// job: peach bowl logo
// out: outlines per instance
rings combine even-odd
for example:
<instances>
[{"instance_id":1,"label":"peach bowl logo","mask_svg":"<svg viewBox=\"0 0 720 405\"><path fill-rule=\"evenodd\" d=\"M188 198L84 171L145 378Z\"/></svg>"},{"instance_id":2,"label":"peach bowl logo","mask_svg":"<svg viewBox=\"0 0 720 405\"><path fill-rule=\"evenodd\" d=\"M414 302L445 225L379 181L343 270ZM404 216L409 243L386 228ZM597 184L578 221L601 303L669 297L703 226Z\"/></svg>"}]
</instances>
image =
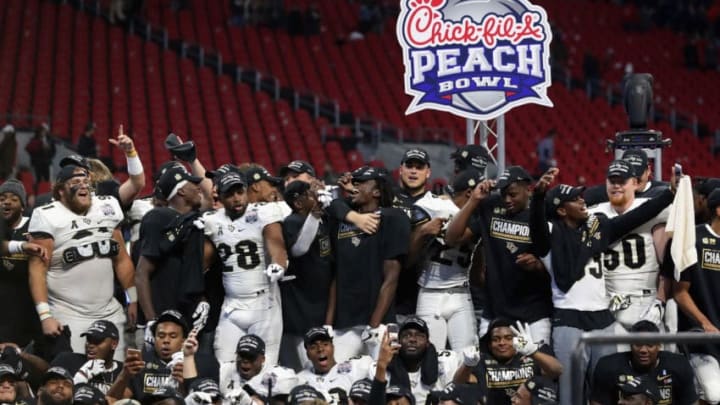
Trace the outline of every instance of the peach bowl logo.
<instances>
[{"instance_id":1,"label":"peach bowl logo","mask_svg":"<svg viewBox=\"0 0 720 405\"><path fill-rule=\"evenodd\" d=\"M446 111L471 119L484 120L492 119L520 105L532 103L548 106L553 105L547 95L547 89L551 84L549 52L552 35L545 10L524 0L401 0L401 11L396 28L398 39L402 48L405 68L405 92L414 97L405 114L427 109Z\"/></svg>"}]
</instances>

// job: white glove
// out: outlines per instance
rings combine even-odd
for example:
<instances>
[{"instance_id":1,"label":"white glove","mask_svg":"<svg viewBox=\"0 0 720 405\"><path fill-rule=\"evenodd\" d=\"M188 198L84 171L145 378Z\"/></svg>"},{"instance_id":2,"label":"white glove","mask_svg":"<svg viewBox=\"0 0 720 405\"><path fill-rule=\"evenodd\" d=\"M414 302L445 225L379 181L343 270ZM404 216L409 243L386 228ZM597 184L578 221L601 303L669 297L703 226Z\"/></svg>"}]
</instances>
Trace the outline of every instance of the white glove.
<instances>
[{"instance_id":1,"label":"white glove","mask_svg":"<svg viewBox=\"0 0 720 405\"><path fill-rule=\"evenodd\" d=\"M522 323L518 320L516 323L516 327L510 326L511 330L515 336L513 339L513 345L517 352L524 356L529 356L536 352L539 348L538 344L534 342L529 325L528 323Z\"/></svg>"},{"instance_id":2,"label":"white glove","mask_svg":"<svg viewBox=\"0 0 720 405\"><path fill-rule=\"evenodd\" d=\"M173 353L171 360L167 363L167 368L171 370L178 364L183 362L184 360L184 355L182 351L178 351L178 352Z\"/></svg>"},{"instance_id":3,"label":"white glove","mask_svg":"<svg viewBox=\"0 0 720 405\"><path fill-rule=\"evenodd\" d=\"M616 294L612 296L609 305L609 310L612 312L616 312L625 309L629 307L631 303L630 297Z\"/></svg>"},{"instance_id":4,"label":"white glove","mask_svg":"<svg viewBox=\"0 0 720 405\"><path fill-rule=\"evenodd\" d=\"M105 361L101 359L94 359L88 361L82 366L78 370L74 376L73 380L74 384L86 383L90 381L97 376L102 374L106 371L104 366Z\"/></svg>"},{"instance_id":5,"label":"white glove","mask_svg":"<svg viewBox=\"0 0 720 405\"><path fill-rule=\"evenodd\" d=\"M185 398L185 405L194 405L213 404L213 396L210 394L202 391L198 391L190 394Z\"/></svg>"},{"instance_id":6,"label":"white glove","mask_svg":"<svg viewBox=\"0 0 720 405\"><path fill-rule=\"evenodd\" d=\"M150 349L154 349L154 345L155 341L153 331L152 333L153 325L157 322L154 320L150 320L146 322L144 334L144 340L146 348Z\"/></svg>"},{"instance_id":7,"label":"white glove","mask_svg":"<svg viewBox=\"0 0 720 405\"><path fill-rule=\"evenodd\" d=\"M242 388L237 388L227 393L225 396L226 401L231 405L252 405L253 401L249 394Z\"/></svg>"},{"instance_id":8,"label":"white glove","mask_svg":"<svg viewBox=\"0 0 720 405\"><path fill-rule=\"evenodd\" d=\"M195 311L192 316L193 324L193 329L202 330L205 326L209 317L210 305L207 301L202 301L197 304Z\"/></svg>"},{"instance_id":9,"label":"white glove","mask_svg":"<svg viewBox=\"0 0 720 405\"><path fill-rule=\"evenodd\" d=\"M285 268L276 263L272 263L266 268L265 273L269 278L271 283L276 282L282 278L285 272Z\"/></svg>"},{"instance_id":10,"label":"white glove","mask_svg":"<svg viewBox=\"0 0 720 405\"><path fill-rule=\"evenodd\" d=\"M480 353L477 346L473 345L465 348L462 353L463 357L463 363L466 367L473 368L479 364L480 358Z\"/></svg>"},{"instance_id":11,"label":"white glove","mask_svg":"<svg viewBox=\"0 0 720 405\"><path fill-rule=\"evenodd\" d=\"M361 336L362 341L367 344L375 344L379 345L382 341L382 339L386 329L385 325L381 324L378 327L374 328L368 325L364 329Z\"/></svg>"},{"instance_id":12,"label":"white glove","mask_svg":"<svg viewBox=\"0 0 720 405\"><path fill-rule=\"evenodd\" d=\"M325 189L321 189L317 191L317 198L318 202L322 205L323 209L327 208L331 203L333 201L333 197L331 193Z\"/></svg>"},{"instance_id":13,"label":"white glove","mask_svg":"<svg viewBox=\"0 0 720 405\"><path fill-rule=\"evenodd\" d=\"M653 323L663 330L663 324L665 309L665 303L660 300L656 298L651 305L647 307L641 316L640 319L649 321Z\"/></svg>"},{"instance_id":14,"label":"white glove","mask_svg":"<svg viewBox=\"0 0 720 405\"><path fill-rule=\"evenodd\" d=\"M326 330L328 335L330 338L334 338L335 337L333 325L323 325L322 327Z\"/></svg>"}]
</instances>

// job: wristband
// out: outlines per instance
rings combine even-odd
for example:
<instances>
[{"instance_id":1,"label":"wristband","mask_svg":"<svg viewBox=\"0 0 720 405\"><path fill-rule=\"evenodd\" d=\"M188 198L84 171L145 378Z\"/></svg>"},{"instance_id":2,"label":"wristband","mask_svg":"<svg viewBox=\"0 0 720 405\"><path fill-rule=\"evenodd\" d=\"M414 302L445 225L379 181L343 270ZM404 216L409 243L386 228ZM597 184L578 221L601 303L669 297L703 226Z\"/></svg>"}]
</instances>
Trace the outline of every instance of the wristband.
<instances>
[{"instance_id":1,"label":"wristband","mask_svg":"<svg viewBox=\"0 0 720 405\"><path fill-rule=\"evenodd\" d=\"M9 254L18 254L23 253L23 241L9 241L8 244L8 250Z\"/></svg>"},{"instance_id":2,"label":"wristband","mask_svg":"<svg viewBox=\"0 0 720 405\"><path fill-rule=\"evenodd\" d=\"M125 292L128 303L132 303L137 302L138 298L137 295L137 291L135 286L131 286L125 290Z\"/></svg>"},{"instance_id":3,"label":"wristband","mask_svg":"<svg viewBox=\"0 0 720 405\"><path fill-rule=\"evenodd\" d=\"M141 175L144 171L142 164L139 158L136 152L134 156L127 155L127 171L129 175Z\"/></svg>"},{"instance_id":4,"label":"wristband","mask_svg":"<svg viewBox=\"0 0 720 405\"><path fill-rule=\"evenodd\" d=\"M45 321L44 320L52 317L50 310L49 304L46 302L41 302L36 305L36 310L38 314L41 321Z\"/></svg>"},{"instance_id":5,"label":"wristband","mask_svg":"<svg viewBox=\"0 0 720 405\"><path fill-rule=\"evenodd\" d=\"M136 157L138 156L137 152L135 148L134 148L129 151L125 152L127 158Z\"/></svg>"}]
</instances>

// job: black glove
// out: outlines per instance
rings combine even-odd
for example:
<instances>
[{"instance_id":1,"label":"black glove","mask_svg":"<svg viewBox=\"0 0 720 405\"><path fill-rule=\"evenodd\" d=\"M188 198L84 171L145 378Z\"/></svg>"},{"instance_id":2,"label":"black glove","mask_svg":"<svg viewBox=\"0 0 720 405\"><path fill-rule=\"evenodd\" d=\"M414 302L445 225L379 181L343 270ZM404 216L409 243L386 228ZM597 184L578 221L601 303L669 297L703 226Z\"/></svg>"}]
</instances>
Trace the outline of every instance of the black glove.
<instances>
[{"instance_id":1,"label":"black glove","mask_svg":"<svg viewBox=\"0 0 720 405\"><path fill-rule=\"evenodd\" d=\"M188 141L180 144L178 137L174 133L170 133L167 137L165 141L165 147L177 158L181 160L186 162L191 163L196 160L197 156L196 149L195 145L193 141Z\"/></svg>"}]
</instances>

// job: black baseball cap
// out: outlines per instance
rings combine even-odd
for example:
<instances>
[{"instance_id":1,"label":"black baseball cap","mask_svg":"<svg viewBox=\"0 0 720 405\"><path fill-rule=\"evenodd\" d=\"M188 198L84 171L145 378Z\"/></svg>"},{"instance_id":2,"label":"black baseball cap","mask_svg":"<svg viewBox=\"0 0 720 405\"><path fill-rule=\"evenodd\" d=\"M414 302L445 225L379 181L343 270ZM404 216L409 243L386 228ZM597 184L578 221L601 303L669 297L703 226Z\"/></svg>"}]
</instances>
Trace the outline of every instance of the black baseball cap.
<instances>
[{"instance_id":1,"label":"black baseball cap","mask_svg":"<svg viewBox=\"0 0 720 405\"><path fill-rule=\"evenodd\" d=\"M60 169L56 176L56 183L62 183L67 181L74 177L88 177L88 169L74 164L68 164ZM74 172L78 169L82 169L84 172L84 174L76 173Z\"/></svg>"},{"instance_id":2,"label":"black baseball cap","mask_svg":"<svg viewBox=\"0 0 720 405\"><path fill-rule=\"evenodd\" d=\"M181 169L187 171L184 165L177 161L171 160L173 161L167 161L162 164L153 174L152 179L153 179L153 183L157 183L160 178L168 169L172 168L176 168Z\"/></svg>"},{"instance_id":3,"label":"black baseball cap","mask_svg":"<svg viewBox=\"0 0 720 405\"><path fill-rule=\"evenodd\" d=\"M177 193L178 186L183 182L190 182L198 185L203 179L200 177L194 176L189 173L184 168L176 167L169 167L159 178L156 185L161 195L164 199L169 200Z\"/></svg>"},{"instance_id":4,"label":"black baseball cap","mask_svg":"<svg viewBox=\"0 0 720 405\"><path fill-rule=\"evenodd\" d=\"M714 211L720 204L720 189L715 189L717 190L712 191L707 198L707 207L710 211Z\"/></svg>"},{"instance_id":5,"label":"black baseball cap","mask_svg":"<svg viewBox=\"0 0 720 405\"><path fill-rule=\"evenodd\" d=\"M451 183L446 186L447 191L450 195L457 193L462 192L469 189L474 189L484 178L483 174L475 168L470 168L462 171L457 174Z\"/></svg>"},{"instance_id":6,"label":"black baseball cap","mask_svg":"<svg viewBox=\"0 0 720 405\"><path fill-rule=\"evenodd\" d=\"M241 337L238 342L236 348L236 354L241 355L245 355L249 357L255 358L259 355L265 355L265 342L258 336L254 334L248 334Z\"/></svg>"},{"instance_id":7,"label":"black baseball cap","mask_svg":"<svg viewBox=\"0 0 720 405\"><path fill-rule=\"evenodd\" d=\"M59 165L61 168L69 165L73 165L82 167L90 171L90 167L87 158L76 154L71 154L66 156L61 159Z\"/></svg>"},{"instance_id":8,"label":"black baseball cap","mask_svg":"<svg viewBox=\"0 0 720 405\"><path fill-rule=\"evenodd\" d=\"M440 394L440 401L450 400L462 405L475 405L480 400L479 395L480 391L476 385L449 383Z\"/></svg>"},{"instance_id":9,"label":"black baseball cap","mask_svg":"<svg viewBox=\"0 0 720 405\"><path fill-rule=\"evenodd\" d=\"M457 170L464 170L470 167L473 167L480 171L484 171L490 161L492 160L489 153L486 148L480 145L471 144L462 146L449 156L454 159Z\"/></svg>"},{"instance_id":10,"label":"black baseball cap","mask_svg":"<svg viewBox=\"0 0 720 405\"><path fill-rule=\"evenodd\" d=\"M53 366L48 369L44 375L42 379L42 383L43 385L48 381L52 379L61 379L66 380L73 381L73 377L67 369L63 367L57 366Z\"/></svg>"},{"instance_id":11,"label":"black baseball cap","mask_svg":"<svg viewBox=\"0 0 720 405\"><path fill-rule=\"evenodd\" d=\"M404 386L400 385L389 385L386 389L386 397L396 398L406 397L412 405L415 405L415 398L410 389Z\"/></svg>"},{"instance_id":12,"label":"black baseball cap","mask_svg":"<svg viewBox=\"0 0 720 405\"><path fill-rule=\"evenodd\" d=\"M281 168L279 172L280 177L284 177L291 171L299 174L306 173L316 178L316 172L312 165L306 161L300 160L294 160Z\"/></svg>"},{"instance_id":13,"label":"black baseball cap","mask_svg":"<svg viewBox=\"0 0 720 405\"><path fill-rule=\"evenodd\" d=\"M415 329L420 331L424 333L429 336L429 329L426 322L421 318L416 315L409 315L406 319L401 326L399 331L401 332L407 329Z\"/></svg>"},{"instance_id":14,"label":"black baseball cap","mask_svg":"<svg viewBox=\"0 0 720 405\"><path fill-rule=\"evenodd\" d=\"M214 380L210 378L198 378L190 385L189 390L191 392L203 392L209 394L214 397L218 397L221 395L218 383Z\"/></svg>"},{"instance_id":15,"label":"black baseball cap","mask_svg":"<svg viewBox=\"0 0 720 405\"><path fill-rule=\"evenodd\" d=\"M647 154L644 150L640 149L629 149L624 151L621 159L630 163L634 170L636 177L638 177L643 174L648 167L648 158Z\"/></svg>"},{"instance_id":16,"label":"black baseball cap","mask_svg":"<svg viewBox=\"0 0 720 405\"><path fill-rule=\"evenodd\" d=\"M170 399L174 401L176 405L185 405L184 399L177 390L173 386L165 385L158 388L152 393L148 395L148 403L153 403L157 402L161 400Z\"/></svg>"},{"instance_id":17,"label":"black baseball cap","mask_svg":"<svg viewBox=\"0 0 720 405\"><path fill-rule=\"evenodd\" d=\"M650 378L646 378L634 376L630 376L625 382L618 384L618 389L625 394L644 394L655 403L661 398L656 384Z\"/></svg>"},{"instance_id":18,"label":"black baseball cap","mask_svg":"<svg viewBox=\"0 0 720 405\"><path fill-rule=\"evenodd\" d=\"M87 383L82 383L74 386L73 404L84 404L88 405L103 404L107 404L107 400L104 394L98 389Z\"/></svg>"},{"instance_id":19,"label":"black baseball cap","mask_svg":"<svg viewBox=\"0 0 720 405\"><path fill-rule=\"evenodd\" d=\"M106 338L119 339L119 332L115 324L109 321L105 320L99 320L92 323L90 327L84 332L79 336L84 337L95 337L104 339Z\"/></svg>"},{"instance_id":20,"label":"black baseball cap","mask_svg":"<svg viewBox=\"0 0 720 405\"><path fill-rule=\"evenodd\" d=\"M12 376L14 379L18 379L18 377L15 368L5 363L0 363L0 377L2 377L8 375Z\"/></svg>"},{"instance_id":21,"label":"black baseball cap","mask_svg":"<svg viewBox=\"0 0 720 405\"><path fill-rule=\"evenodd\" d=\"M429 155L424 149L418 148L412 148L405 151L402 159L400 164L403 164L409 161L417 161L423 164L430 166L430 162Z\"/></svg>"},{"instance_id":22,"label":"black baseball cap","mask_svg":"<svg viewBox=\"0 0 720 405\"><path fill-rule=\"evenodd\" d=\"M210 178L215 184L219 180L221 176L227 173L231 172L240 173L240 171L238 167L232 164L227 163L220 166L214 170L209 170L205 172L205 177Z\"/></svg>"},{"instance_id":23,"label":"black baseball cap","mask_svg":"<svg viewBox=\"0 0 720 405\"><path fill-rule=\"evenodd\" d=\"M357 381L352 384L350 391L348 396L351 398L355 398L360 399L366 401L369 399L370 393L372 386L372 381L366 378Z\"/></svg>"},{"instance_id":24,"label":"black baseball cap","mask_svg":"<svg viewBox=\"0 0 720 405\"><path fill-rule=\"evenodd\" d=\"M362 166L352 171L351 175L353 181L362 182L375 179L380 179L386 177L386 172L378 168L373 167L369 166Z\"/></svg>"},{"instance_id":25,"label":"black baseball cap","mask_svg":"<svg viewBox=\"0 0 720 405\"><path fill-rule=\"evenodd\" d=\"M311 188L310 184L304 181L297 180L292 182L286 186L283 195L285 202L292 208L294 203L298 198L306 193Z\"/></svg>"},{"instance_id":26,"label":"black baseball cap","mask_svg":"<svg viewBox=\"0 0 720 405\"><path fill-rule=\"evenodd\" d=\"M326 341L331 341L334 339L330 335L327 329L323 327L313 327L306 332L304 336L304 345L306 348L315 341L319 340Z\"/></svg>"},{"instance_id":27,"label":"black baseball cap","mask_svg":"<svg viewBox=\"0 0 720 405\"><path fill-rule=\"evenodd\" d=\"M277 186L281 185L284 182L282 178L272 176L266 169L261 166L254 166L246 169L244 173L248 186L263 180L267 181L271 184Z\"/></svg>"},{"instance_id":28,"label":"black baseball cap","mask_svg":"<svg viewBox=\"0 0 720 405\"><path fill-rule=\"evenodd\" d=\"M307 384L303 384L297 386L291 390L289 396L288 401L289 405L297 405L301 403L306 401L325 400L324 396L315 388Z\"/></svg>"},{"instance_id":29,"label":"black baseball cap","mask_svg":"<svg viewBox=\"0 0 720 405\"><path fill-rule=\"evenodd\" d=\"M241 173L237 173L233 171L229 171L219 176L216 183L217 189L220 195L224 194L236 187L246 187L246 181L244 177Z\"/></svg>"},{"instance_id":30,"label":"black baseball cap","mask_svg":"<svg viewBox=\"0 0 720 405\"><path fill-rule=\"evenodd\" d=\"M165 322L171 322L181 326L184 334L187 335L189 331L189 326L185 318L179 311L175 310L166 310L158 317L156 322L152 326L151 330L154 335L159 324Z\"/></svg>"},{"instance_id":31,"label":"black baseball cap","mask_svg":"<svg viewBox=\"0 0 720 405\"><path fill-rule=\"evenodd\" d=\"M557 208L563 203L568 201L572 201L583 194L585 187L583 186L572 186L565 184L561 184L554 187L547 193L546 198L546 202L549 204L551 209L553 210Z\"/></svg>"},{"instance_id":32,"label":"black baseball cap","mask_svg":"<svg viewBox=\"0 0 720 405\"><path fill-rule=\"evenodd\" d=\"M609 164L607 171L607 178L615 177L619 177L626 180L633 177L636 177L635 170L628 161L620 159L621 160L615 160Z\"/></svg>"},{"instance_id":33,"label":"black baseball cap","mask_svg":"<svg viewBox=\"0 0 720 405\"><path fill-rule=\"evenodd\" d=\"M697 188L697 193L707 197L716 189L720 189L720 178L708 178L701 182Z\"/></svg>"},{"instance_id":34,"label":"black baseball cap","mask_svg":"<svg viewBox=\"0 0 720 405\"><path fill-rule=\"evenodd\" d=\"M496 184L496 189L503 190L512 184L512 183L525 181L526 182L531 182L533 179L531 175L521 166L509 166L498 178Z\"/></svg>"}]
</instances>

